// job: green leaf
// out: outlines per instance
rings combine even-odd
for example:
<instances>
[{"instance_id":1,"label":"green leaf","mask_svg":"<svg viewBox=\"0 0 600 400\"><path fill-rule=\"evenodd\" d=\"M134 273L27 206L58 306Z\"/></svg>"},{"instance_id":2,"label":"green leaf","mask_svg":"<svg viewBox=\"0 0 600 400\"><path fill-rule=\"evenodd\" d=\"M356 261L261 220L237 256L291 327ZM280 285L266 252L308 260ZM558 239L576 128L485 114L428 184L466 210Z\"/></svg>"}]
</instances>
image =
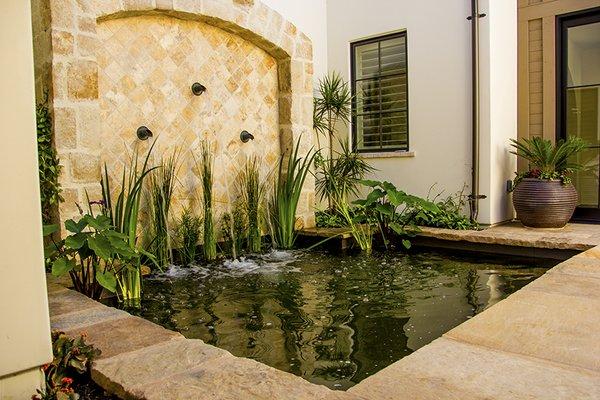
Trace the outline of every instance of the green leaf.
<instances>
[{"instance_id":1,"label":"green leaf","mask_svg":"<svg viewBox=\"0 0 600 400\"><path fill-rule=\"evenodd\" d=\"M59 225L55 224L51 224L49 225L43 225L43 236L45 237L50 235L58 231L59 229Z\"/></svg>"},{"instance_id":2,"label":"green leaf","mask_svg":"<svg viewBox=\"0 0 600 400\"><path fill-rule=\"evenodd\" d=\"M82 233L77 233L73 235L69 236L65 239L65 245L70 248L76 250L82 248L85 243L88 236L86 233L80 232Z\"/></svg>"},{"instance_id":3,"label":"green leaf","mask_svg":"<svg viewBox=\"0 0 600 400\"><path fill-rule=\"evenodd\" d=\"M78 233L82 232L85 227L87 226L87 222L85 218L83 218L77 222L71 219L65 221L65 228L69 231L73 233Z\"/></svg>"},{"instance_id":4,"label":"green leaf","mask_svg":"<svg viewBox=\"0 0 600 400\"><path fill-rule=\"evenodd\" d=\"M411 242L409 240L405 239L403 240L402 241L402 245L403 245L406 250L407 248L407 250L411 248Z\"/></svg>"},{"instance_id":5,"label":"green leaf","mask_svg":"<svg viewBox=\"0 0 600 400\"><path fill-rule=\"evenodd\" d=\"M114 252L113 247L110 242L105 236L101 235L96 235L88 238L88 245L91 250L95 252L97 256L105 260L107 260L111 258Z\"/></svg>"},{"instance_id":6,"label":"green leaf","mask_svg":"<svg viewBox=\"0 0 600 400\"><path fill-rule=\"evenodd\" d=\"M373 180L361 180L359 181L362 185L375 188L376 187L381 185L381 182Z\"/></svg>"},{"instance_id":7,"label":"green leaf","mask_svg":"<svg viewBox=\"0 0 600 400\"><path fill-rule=\"evenodd\" d=\"M58 277L70 271L75 268L75 261L72 259L67 259L62 257L55 260L52 265L52 275Z\"/></svg>"},{"instance_id":8,"label":"green leaf","mask_svg":"<svg viewBox=\"0 0 600 400\"><path fill-rule=\"evenodd\" d=\"M103 271L98 270L96 274L96 278L98 282L103 287L111 292L116 292L116 287L117 283L116 278L113 272L109 271L101 272Z\"/></svg>"},{"instance_id":9,"label":"green leaf","mask_svg":"<svg viewBox=\"0 0 600 400\"><path fill-rule=\"evenodd\" d=\"M393 231L399 235L404 235L406 232L403 226L396 222L391 222L390 221L389 226Z\"/></svg>"},{"instance_id":10,"label":"green leaf","mask_svg":"<svg viewBox=\"0 0 600 400\"><path fill-rule=\"evenodd\" d=\"M391 216L390 217L394 215L394 207L393 207L389 204L380 204L380 203L375 206L375 209L380 213L387 216Z\"/></svg>"},{"instance_id":11,"label":"green leaf","mask_svg":"<svg viewBox=\"0 0 600 400\"><path fill-rule=\"evenodd\" d=\"M111 226L111 222L110 218L104 215L99 215L95 218L90 215L87 215L83 218L85 218L89 226L99 231L108 230Z\"/></svg>"}]
</instances>

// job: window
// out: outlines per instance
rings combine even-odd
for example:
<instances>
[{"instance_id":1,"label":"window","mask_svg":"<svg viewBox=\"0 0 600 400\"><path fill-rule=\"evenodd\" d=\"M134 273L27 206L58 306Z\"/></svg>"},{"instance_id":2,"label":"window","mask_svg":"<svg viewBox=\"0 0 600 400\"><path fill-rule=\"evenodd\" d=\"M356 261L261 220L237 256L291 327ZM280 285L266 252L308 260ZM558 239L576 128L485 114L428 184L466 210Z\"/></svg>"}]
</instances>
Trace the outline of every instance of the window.
<instances>
[{"instance_id":1,"label":"window","mask_svg":"<svg viewBox=\"0 0 600 400\"><path fill-rule=\"evenodd\" d=\"M361 152L397 151L408 151L408 105L406 32L403 32L357 42L351 44L351 79L352 93L354 97L353 104L352 129L354 150Z\"/></svg>"}]
</instances>

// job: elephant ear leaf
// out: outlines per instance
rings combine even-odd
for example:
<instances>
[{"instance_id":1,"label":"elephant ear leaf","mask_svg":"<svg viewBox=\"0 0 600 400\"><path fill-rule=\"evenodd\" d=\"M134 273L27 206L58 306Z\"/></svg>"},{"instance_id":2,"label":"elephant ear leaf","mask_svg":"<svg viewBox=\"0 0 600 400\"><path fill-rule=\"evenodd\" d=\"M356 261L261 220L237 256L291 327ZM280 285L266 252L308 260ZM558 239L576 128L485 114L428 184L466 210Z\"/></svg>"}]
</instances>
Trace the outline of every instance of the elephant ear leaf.
<instances>
[{"instance_id":1,"label":"elephant ear leaf","mask_svg":"<svg viewBox=\"0 0 600 400\"><path fill-rule=\"evenodd\" d=\"M75 268L75 261L72 259L67 259L62 257L55 260L52 265L52 275L58 277L70 271Z\"/></svg>"},{"instance_id":2,"label":"elephant ear leaf","mask_svg":"<svg viewBox=\"0 0 600 400\"><path fill-rule=\"evenodd\" d=\"M111 292L116 292L116 284L117 286L116 278L113 272L109 271L102 271L98 270L96 273L96 278L98 282L103 287Z\"/></svg>"},{"instance_id":3,"label":"elephant ear leaf","mask_svg":"<svg viewBox=\"0 0 600 400\"><path fill-rule=\"evenodd\" d=\"M109 240L105 236L101 235L95 235L95 236L88 238L88 245L90 249L94 251L97 256L105 260L107 260L111 258L113 254L113 248Z\"/></svg>"},{"instance_id":4,"label":"elephant ear leaf","mask_svg":"<svg viewBox=\"0 0 600 400\"><path fill-rule=\"evenodd\" d=\"M45 237L50 235L58 231L59 230L59 226L56 224L51 224L49 225L43 225L43 236Z\"/></svg>"},{"instance_id":5,"label":"elephant ear leaf","mask_svg":"<svg viewBox=\"0 0 600 400\"><path fill-rule=\"evenodd\" d=\"M411 247L411 242L408 240L404 239L403 241L402 239L402 244L405 249L409 250Z\"/></svg>"}]
</instances>

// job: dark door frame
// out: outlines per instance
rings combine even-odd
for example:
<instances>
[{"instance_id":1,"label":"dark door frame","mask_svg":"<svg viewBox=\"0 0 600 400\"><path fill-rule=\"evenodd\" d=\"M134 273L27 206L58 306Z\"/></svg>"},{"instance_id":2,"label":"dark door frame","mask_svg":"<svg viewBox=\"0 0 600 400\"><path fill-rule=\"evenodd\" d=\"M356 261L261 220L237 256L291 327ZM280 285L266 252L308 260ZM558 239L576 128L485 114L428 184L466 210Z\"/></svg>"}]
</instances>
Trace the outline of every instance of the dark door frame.
<instances>
[{"instance_id":1,"label":"dark door frame","mask_svg":"<svg viewBox=\"0 0 600 400\"><path fill-rule=\"evenodd\" d=\"M568 72L564 67L567 62L567 46L563 44L566 43L568 28L593 23L600 22L600 7L584 10L556 16L556 119L556 140L564 140L567 138L566 125L566 102L565 93L567 84ZM583 222L600 223L600 208L581 208L577 207L572 219L578 222Z\"/></svg>"}]
</instances>

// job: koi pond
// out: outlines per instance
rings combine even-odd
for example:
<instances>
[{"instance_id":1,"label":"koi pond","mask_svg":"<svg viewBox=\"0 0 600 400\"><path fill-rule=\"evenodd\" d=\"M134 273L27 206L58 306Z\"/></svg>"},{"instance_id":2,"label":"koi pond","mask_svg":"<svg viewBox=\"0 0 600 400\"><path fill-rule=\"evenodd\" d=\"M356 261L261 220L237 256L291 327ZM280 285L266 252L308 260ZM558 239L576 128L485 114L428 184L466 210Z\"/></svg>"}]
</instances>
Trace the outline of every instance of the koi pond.
<instances>
[{"instance_id":1,"label":"koi pond","mask_svg":"<svg viewBox=\"0 0 600 400\"><path fill-rule=\"evenodd\" d=\"M544 273L551 265L541 262L524 264L505 258L466 257L428 251L412 254L394 254L339 256L324 253L300 251L274 251L265 255L224 262L211 266L172 267L164 273L156 274L145 280L144 293L141 309L132 312L191 338L198 339L227 350L237 356L251 358L276 368L296 374L314 383L325 385L333 389L345 390L439 337L444 333L521 288Z\"/></svg>"}]
</instances>

